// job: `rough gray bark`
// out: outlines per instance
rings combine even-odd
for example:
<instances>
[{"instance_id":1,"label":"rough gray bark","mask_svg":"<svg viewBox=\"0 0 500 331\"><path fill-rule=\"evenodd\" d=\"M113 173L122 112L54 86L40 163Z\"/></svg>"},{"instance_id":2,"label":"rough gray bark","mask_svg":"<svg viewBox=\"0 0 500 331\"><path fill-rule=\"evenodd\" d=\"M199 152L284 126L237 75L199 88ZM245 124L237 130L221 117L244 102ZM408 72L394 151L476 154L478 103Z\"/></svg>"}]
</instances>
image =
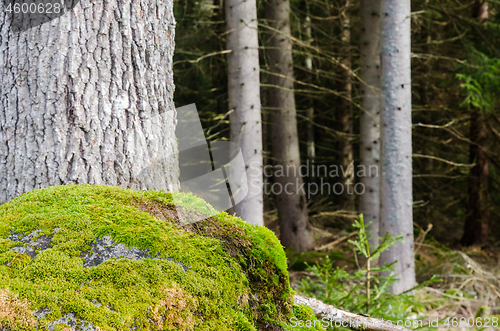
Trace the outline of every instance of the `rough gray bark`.
<instances>
[{"instance_id":1,"label":"rough gray bark","mask_svg":"<svg viewBox=\"0 0 500 331\"><path fill-rule=\"evenodd\" d=\"M170 0L161 2L120 0L98 1L81 0L74 9L54 20L21 32L12 31L4 9L4 1L0 6L0 202L4 202L24 192L53 185L76 183L104 184L135 188L146 188L138 178L145 168L154 169L155 183L170 191L177 186L178 170L176 157L175 122L176 114L172 98L174 91L172 64L174 45L174 29L173 4Z\"/></svg>"},{"instance_id":2,"label":"rough gray bark","mask_svg":"<svg viewBox=\"0 0 500 331\"><path fill-rule=\"evenodd\" d=\"M380 263L398 261L395 265L395 271L399 280L394 283L390 290L394 293L400 293L411 288L416 284L415 275L412 204L412 134L411 113L412 109L411 100L411 11L410 0L382 0L381 57L382 66L381 71L381 95L382 117L381 138L382 142L381 157L382 161L381 178L381 185L380 234L390 233L403 236L403 241L380 255Z\"/></svg>"},{"instance_id":3,"label":"rough gray bark","mask_svg":"<svg viewBox=\"0 0 500 331\"><path fill-rule=\"evenodd\" d=\"M232 112L230 116L230 130L231 140L239 145L242 151L247 171L248 193L244 200L234 207L234 212L244 220L252 224L264 225L263 216L262 129L260 91L257 17L256 0L226 0L227 48L232 51L228 56L228 82L229 108ZM233 173L234 178L240 178L246 174Z\"/></svg>"},{"instance_id":4,"label":"rough gray bark","mask_svg":"<svg viewBox=\"0 0 500 331\"><path fill-rule=\"evenodd\" d=\"M360 166L365 168L365 175L359 178L366 191L360 197L360 211L364 216L365 223L371 222L367 229L371 232L370 244L375 248L379 243L379 224L380 192L379 164L380 158L380 38L381 4L380 0L361 0L361 27L360 64L361 70L360 75L361 81L361 103L362 107L360 115Z\"/></svg>"},{"instance_id":5,"label":"rough gray bark","mask_svg":"<svg viewBox=\"0 0 500 331\"><path fill-rule=\"evenodd\" d=\"M277 205L280 228L280 238L283 245L301 253L311 248L313 239L307 211L307 203L304 191L300 189L303 182L299 169L301 164L300 159L296 115L295 100L293 88L293 70L292 47L290 29L290 4L288 0L266 0L266 20L270 28L266 51L270 73L268 80L270 86L268 95L272 129L272 147L276 170L283 169L280 175L275 174L274 181L282 190L277 196Z\"/></svg>"}]
</instances>

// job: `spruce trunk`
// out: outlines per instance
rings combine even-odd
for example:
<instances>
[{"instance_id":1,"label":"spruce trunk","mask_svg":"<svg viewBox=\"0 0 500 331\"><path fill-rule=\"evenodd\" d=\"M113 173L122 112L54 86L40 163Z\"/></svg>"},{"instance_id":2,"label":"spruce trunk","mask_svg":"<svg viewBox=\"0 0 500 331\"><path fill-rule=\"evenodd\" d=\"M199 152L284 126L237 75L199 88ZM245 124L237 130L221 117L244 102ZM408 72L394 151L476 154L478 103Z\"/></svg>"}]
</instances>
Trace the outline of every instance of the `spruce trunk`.
<instances>
[{"instance_id":1,"label":"spruce trunk","mask_svg":"<svg viewBox=\"0 0 500 331\"><path fill-rule=\"evenodd\" d=\"M257 12L255 0L227 0L226 5L227 39L227 49L232 51L228 56L228 86L230 118L230 132L231 140L239 145L242 151L245 162L248 190L247 197L234 208L235 214L249 223L264 226L263 215L262 130L260 93L258 37L257 30ZM234 178L245 177L245 173L233 173Z\"/></svg>"},{"instance_id":2,"label":"spruce trunk","mask_svg":"<svg viewBox=\"0 0 500 331\"><path fill-rule=\"evenodd\" d=\"M360 197L360 211L364 216L365 222L372 222L367 228L371 233L370 243L374 249L378 245L379 239L380 181L379 173L380 159L380 40L381 4L380 0L361 0L361 40L360 51L361 55L360 62L361 94L360 133L360 165L364 170L364 176L360 176L360 181L363 185L365 191Z\"/></svg>"},{"instance_id":3,"label":"spruce trunk","mask_svg":"<svg viewBox=\"0 0 500 331\"><path fill-rule=\"evenodd\" d=\"M461 245L468 246L474 245L483 246L488 243L489 215L489 208L488 175L489 177L487 150L488 150L488 138L485 119L486 115L485 111L474 109L471 111L470 132L470 147L469 162L474 165L470 171L468 185L468 209L464 231L461 241Z\"/></svg>"},{"instance_id":4,"label":"spruce trunk","mask_svg":"<svg viewBox=\"0 0 500 331\"><path fill-rule=\"evenodd\" d=\"M280 238L283 245L301 253L311 248L313 239L307 211L307 203L304 190L301 190L303 180L300 173L300 160L293 79L293 70L292 47L290 28L290 4L288 0L267 0L266 5L266 17L267 23L271 28L269 35L266 52L269 66L269 107L271 115L272 134L272 149L275 160L275 183L280 187L281 191L277 196L277 204L280 227Z\"/></svg>"},{"instance_id":5,"label":"spruce trunk","mask_svg":"<svg viewBox=\"0 0 500 331\"><path fill-rule=\"evenodd\" d=\"M140 189L146 188L138 178L145 169L159 169L149 181L165 190L171 190L177 186L178 174L177 147L175 136L176 113L173 101L174 86L172 66L175 24L172 1L157 2L120 0L96 1L83 0L65 14L50 21L21 31L12 27L2 2L0 9L0 203L30 190L65 184L103 184Z\"/></svg>"},{"instance_id":6,"label":"spruce trunk","mask_svg":"<svg viewBox=\"0 0 500 331\"><path fill-rule=\"evenodd\" d=\"M411 288L416 284L415 273L412 200L412 115L411 82L411 13L410 0L382 0L381 53L381 104L382 110L381 125L381 139L382 143L381 156L382 161L381 178L380 233L383 237L387 232L402 237L402 241L381 254L380 263L392 263L396 261L394 268L398 280L392 284L390 291L394 293L401 293Z\"/></svg>"},{"instance_id":7,"label":"spruce trunk","mask_svg":"<svg viewBox=\"0 0 500 331\"><path fill-rule=\"evenodd\" d=\"M355 197L353 193L354 189L354 166L352 137L353 133L352 85L351 72L351 27L350 4L351 0L346 0L344 8L341 13L342 27L341 39L342 41L342 46L340 50L341 58L340 62L341 66L340 71L340 76L342 80L339 89L342 95L339 104L338 116L340 126L338 130L345 134L340 139L338 148L340 156L340 164L342 168L342 184L343 190L340 198L341 204L341 208L350 211L355 211Z\"/></svg>"}]
</instances>

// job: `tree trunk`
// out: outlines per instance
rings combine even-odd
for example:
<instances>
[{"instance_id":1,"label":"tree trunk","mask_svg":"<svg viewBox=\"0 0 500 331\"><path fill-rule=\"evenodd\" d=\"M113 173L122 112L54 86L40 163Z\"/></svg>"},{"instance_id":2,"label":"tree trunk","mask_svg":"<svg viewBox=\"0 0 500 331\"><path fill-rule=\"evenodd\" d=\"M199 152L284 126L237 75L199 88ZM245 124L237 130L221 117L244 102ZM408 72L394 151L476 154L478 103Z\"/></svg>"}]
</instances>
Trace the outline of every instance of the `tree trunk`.
<instances>
[{"instance_id":1,"label":"tree trunk","mask_svg":"<svg viewBox=\"0 0 500 331\"><path fill-rule=\"evenodd\" d=\"M307 117L308 119L306 127L307 131L307 157L310 163L314 161L316 154L314 134L314 101L311 96L307 101L308 108L307 109ZM312 83L313 74L312 73L313 68L312 63L312 57L310 51L311 41L312 37L311 24L311 20L309 14L309 6L306 2L307 12L306 20L305 24L306 38L305 44L309 47L305 58L305 63L306 67L309 72L306 82ZM312 176L310 180L315 180Z\"/></svg>"},{"instance_id":2,"label":"tree trunk","mask_svg":"<svg viewBox=\"0 0 500 331\"><path fill-rule=\"evenodd\" d=\"M260 73L259 62L256 0L226 0L227 48L232 51L228 56L228 80L229 108L232 112L230 116L230 129L231 141L238 143L242 151L245 162L247 181L249 190L245 199L234 207L236 214L249 223L263 226L263 189L262 160L262 130L259 73ZM234 178L240 178L246 174L233 173Z\"/></svg>"},{"instance_id":3,"label":"tree trunk","mask_svg":"<svg viewBox=\"0 0 500 331\"><path fill-rule=\"evenodd\" d=\"M471 163L475 163L475 166L470 170L468 186L468 211L464 229L464 233L461 239L461 245L468 246L474 245L483 246L488 243L489 223L489 206L488 175L489 177L487 152L488 148L488 137L486 129L486 114L484 110L471 109L471 111L469 159ZM482 23L488 18L488 4L481 0L477 0L473 8L473 17Z\"/></svg>"},{"instance_id":4,"label":"tree trunk","mask_svg":"<svg viewBox=\"0 0 500 331\"><path fill-rule=\"evenodd\" d=\"M272 29L269 35L266 52L270 68L269 81L270 87L268 96L271 115L272 135L272 148L275 161L275 186L280 187L273 190L277 193L277 204L280 227L280 236L282 244L298 252L307 251L312 245L312 231L308 220L307 203L302 185L303 181L300 172L300 160L293 81L293 70L292 47L290 31L290 5L288 0L267 0L266 5L266 17L267 23Z\"/></svg>"},{"instance_id":5,"label":"tree trunk","mask_svg":"<svg viewBox=\"0 0 500 331\"><path fill-rule=\"evenodd\" d=\"M470 163L475 163L475 166L470 170L468 188L468 211L463 235L460 243L465 246L477 245L482 246L486 245L488 241L489 216L488 169L488 162L487 155L488 139L485 122L485 112L474 109L471 111L470 134Z\"/></svg>"},{"instance_id":6,"label":"tree trunk","mask_svg":"<svg viewBox=\"0 0 500 331\"><path fill-rule=\"evenodd\" d=\"M342 25L342 35L341 33L342 47L340 50L341 58L341 65L340 76L343 80L339 89L343 96L340 100L339 107L339 111L340 131L348 135L342 137L339 142L340 164L343 170L343 175L342 179L343 191L341 198L341 209L352 211L355 209L355 197L353 193L354 189L354 171L353 148L352 140L353 128L352 90L351 67L351 16L350 14L351 0L346 0L344 8L341 13Z\"/></svg>"},{"instance_id":7,"label":"tree trunk","mask_svg":"<svg viewBox=\"0 0 500 331\"><path fill-rule=\"evenodd\" d=\"M314 120L315 115L314 106L314 100L311 95L307 100L307 109L306 113L307 119L306 125L307 137L306 154L307 152L307 166L311 165L314 166L316 154ZM306 18L304 26L306 37L305 43L307 47L305 58L305 65L308 71L305 82L312 84L314 76L312 72L313 66L311 50L310 45L311 47L312 34L311 21L309 7L309 3L305 0L306 12ZM314 174L309 174L307 182L312 187L316 187L317 183L316 178ZM314 201L318 190L313 191L308 187L307 191L307 196L310 201Z\"/></svg>"},{"instance_id":8,"label":"tree trunk","mask_svg":"<svg viewBox=\"0 0 500 331\"><path fill-rule=\"evenodd\" d=\"M403 241L381 254L380 263L397 261L394 268L399 280L394 283L390 290L394 293L400 293L411 288L416 284L415 275L412 200L412 137L411 62L411 11L410 0L382 0L381 53L381 96L382 118L381 138L382 144L381 155L382 163L381 180L380 235L388 233L403 236Z\"/></svg>"},{"instance_id":9,"label":"tree trunk","mask_svg":"<svg viewBox=\"0 0 500 331\"><path fill-rule=\"evenodd\" d=\"M163 189L170 190L177 185L179 171L175 155L177 148L175 129L176 113L173 102L174 88L172 66L174 47L174 29L173 2L111 0L106 2L82 0L66 14L51 21L20 32L10 28L4 4L0 4L0 147L0 203L28 191L53 185L86 183L114 185L139 189L144 187L138 178L143 169L149 168L159 160L167 160L154 181L157 188L161 179Z\"/></svg>"},{"instance_id":10,"label":"tree trunk","mask_svg":"<svg viewBox=\"0 0 500 331\"><path fill-rule=\"evenodd\" d=\"M360 181L363 185L365 190L364 194L360 195L360 210L366 222L372 222L367 228L371 233L370 243L374 249L379 243L380 180L379 176L380 146L380 38L381 4L380 0L361 0L361 23L360 68L362 107L360 117L360 165L364 170L364 176L360 176Z\"/></svg>"}]
</instances>

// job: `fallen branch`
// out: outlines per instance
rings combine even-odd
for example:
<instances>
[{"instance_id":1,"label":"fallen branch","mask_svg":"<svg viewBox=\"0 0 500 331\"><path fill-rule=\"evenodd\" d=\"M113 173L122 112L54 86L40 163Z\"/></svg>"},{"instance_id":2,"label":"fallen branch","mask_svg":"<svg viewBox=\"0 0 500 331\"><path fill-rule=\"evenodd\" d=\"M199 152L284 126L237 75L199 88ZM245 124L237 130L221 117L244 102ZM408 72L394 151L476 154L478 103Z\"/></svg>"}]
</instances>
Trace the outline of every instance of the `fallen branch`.
<instances>
[{"instance_id":1,"label":"fallen branch","mask_svg":"<svg viewBox=\"0 0 500 331\"><path fill-rule=\"evenodd\" d=\"M321 251L331 249L338 244L348 239L356 234L357 234L357 232L353 232L349 234L338 239L334 241L321 246L315 249L317 251Z\"/></svg>"},{"instance_id":2,"label":"fallen branch","mask_svg":"<svg viewBox=\"0 0 500 331\"><path fill-rule=\"evenodd\" d=\"M312 309L312 310L318 318L328 321L329 323L333 322L337 326L341 325L355 331L411 331L408 329L397 325L390 321L363 316L341 310L315 299L307 298L297 295L295 295L295 304L300 305L305 305Z\"/></svg>"}]
</instances>

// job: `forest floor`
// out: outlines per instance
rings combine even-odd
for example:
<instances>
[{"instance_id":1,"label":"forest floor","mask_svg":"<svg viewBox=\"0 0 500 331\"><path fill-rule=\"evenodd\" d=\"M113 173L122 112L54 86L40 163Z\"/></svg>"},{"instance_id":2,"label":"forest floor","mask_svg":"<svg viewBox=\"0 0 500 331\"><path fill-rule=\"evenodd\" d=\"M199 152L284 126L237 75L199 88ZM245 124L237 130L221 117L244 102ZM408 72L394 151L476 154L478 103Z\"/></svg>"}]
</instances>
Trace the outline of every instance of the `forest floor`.
<instances>
[{"instance_id":1,"label":"forest floor","mask_svg":"<svg viewBox=\"0 0 500 331\"><path fill-rule=\"evenodd\" d=\"M414 293L415 297L425 308L417 308L418 312L414 319L424 320L424 329L429 320L439 320L439 330L491 330L499 328L479 327L479 320L485 321L485 317L496 317L500 319L500 249L493 246L486 249L475 247L468 248L448 247L438 242L423 229L415 239L415 256L417 280L420 283L427 281L435 274L442 280L418 290ZM349 230L322 229L314 227L315 237L315 249L302 254L296 254L287 250L290 277L290 281L293 288L300 291L303 280L316 278L308 266L323 262L325 257L329 257L335 267L343 268L351 274L365 267L363 258L355 255L352 245L347 240L354 239L356 232ZM276 221L269 221L268 226L279 236ZM467 321L476 323L476 325L466 324Z\"/></svg>"}]
</instances>

